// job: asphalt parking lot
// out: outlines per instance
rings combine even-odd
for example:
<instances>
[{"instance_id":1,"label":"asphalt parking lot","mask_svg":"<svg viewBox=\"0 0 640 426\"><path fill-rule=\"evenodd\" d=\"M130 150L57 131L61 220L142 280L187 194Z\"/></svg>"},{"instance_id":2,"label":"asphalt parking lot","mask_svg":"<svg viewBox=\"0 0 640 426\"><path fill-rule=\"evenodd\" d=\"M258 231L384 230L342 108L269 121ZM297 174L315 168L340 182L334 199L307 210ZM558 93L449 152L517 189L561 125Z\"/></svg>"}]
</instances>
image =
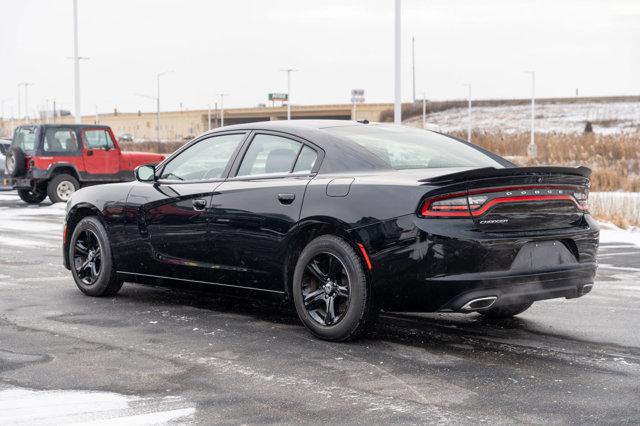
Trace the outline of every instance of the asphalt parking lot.
<instances>
[{"instance_id":1,"label":"asphalt parking lot","mask_svg":"<svg viewBox=\"0 0 640 426\"><path fill-rule=\"evenodd\" d=\"M336 344L316 340L301 326L292 310L198 293L127 284L116 298L87 298L78 291L68 271L62 265L60 248L63 205L26 206L12 192L0 194L0 424L124 420L134 423L426 423L640 423L640 249L632 244L611 242L602 244L598 277L592 293L580 299L539 302L516 319L492 323L475 314L383 314L373 333L354 343Z\"/></svg>"}]
</instances>

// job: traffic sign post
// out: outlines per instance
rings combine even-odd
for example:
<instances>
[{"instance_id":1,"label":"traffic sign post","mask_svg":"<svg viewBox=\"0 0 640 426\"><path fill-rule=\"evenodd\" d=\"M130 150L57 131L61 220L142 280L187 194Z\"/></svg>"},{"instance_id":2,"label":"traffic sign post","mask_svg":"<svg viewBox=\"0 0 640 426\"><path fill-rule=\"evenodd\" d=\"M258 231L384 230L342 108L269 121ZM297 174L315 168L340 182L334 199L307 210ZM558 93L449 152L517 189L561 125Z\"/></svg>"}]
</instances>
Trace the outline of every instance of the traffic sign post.
<instances>
[{"instance_id":1,"label":"traffic sign post","mask_svg":"<svg viewBox=\"0 0 640 426\"><path fill-rule=\"evenodd\" d=\"M351 102L353 105L352 118L354 121L357 120L357 104L359 104L364 103L365 99L364 97L364 93L365 93L363 89L352 89L351 92Z\"/></svg>"}]
</instances>

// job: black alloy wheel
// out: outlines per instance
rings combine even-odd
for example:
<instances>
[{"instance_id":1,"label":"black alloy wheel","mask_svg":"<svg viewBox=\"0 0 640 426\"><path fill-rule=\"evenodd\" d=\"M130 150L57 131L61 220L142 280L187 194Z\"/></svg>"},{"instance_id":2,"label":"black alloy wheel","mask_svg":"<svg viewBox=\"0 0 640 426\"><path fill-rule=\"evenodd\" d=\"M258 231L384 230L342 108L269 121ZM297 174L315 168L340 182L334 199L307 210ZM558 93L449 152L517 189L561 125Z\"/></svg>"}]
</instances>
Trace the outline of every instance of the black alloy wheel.
<instances>
[{"instance_id":1,"label":"black alloy wheel","mask_svg":"<svg viewBox=\"0 0 640 426\"><path fill-rule=\"evenodd\" d=\"M365 264L351 243L336 235L322 235L309 242L299 255L292 278L292 296L298 316L303 324L317 337L332 341L344 341L356 338L365 333L375 321L379 312L365 268Z\"/></svg>"},{"instance_id":2,"label":"black alloy wheel","mask_svg":"<svg viewBox=\"0 0 640 426\"><path fill-rule=\"evenodd\" d=\"M86 295L97 297L112 296L118 293L123 284L123 280L118 275L114 267L108 233L100 220L93 215L82 219L73 230L69 245L68 258L74 280L78 288Z\"/></svg>"},{"instance_id":3,"label":"black alloy wheel","mask_svg":"<svg viewBox=\"0 0 640 426\"><path fill-rule=\"evenodd\" d=\"M73 266L75 269L78 277L85 285L90 286L94 284L98 279L100 275L102 264L102 249L97 236L91 229L84 229L77 238L75 242L74 249Z\"/></svg>"},{"instance_id":4,"label":"black alloy wheel","mask_svg":"<svg viewBox=\"0 0 640 426\"><path fill-rule=\"evenodd\" d=\"M350 297L350 285L346 269L341 260L331 253L320 253L311 259L306 266L303 276L302 293L305 308L311 318L321 325L329 326L339 323L344 317L349 305Z\"/></svg>"}]
</instances>

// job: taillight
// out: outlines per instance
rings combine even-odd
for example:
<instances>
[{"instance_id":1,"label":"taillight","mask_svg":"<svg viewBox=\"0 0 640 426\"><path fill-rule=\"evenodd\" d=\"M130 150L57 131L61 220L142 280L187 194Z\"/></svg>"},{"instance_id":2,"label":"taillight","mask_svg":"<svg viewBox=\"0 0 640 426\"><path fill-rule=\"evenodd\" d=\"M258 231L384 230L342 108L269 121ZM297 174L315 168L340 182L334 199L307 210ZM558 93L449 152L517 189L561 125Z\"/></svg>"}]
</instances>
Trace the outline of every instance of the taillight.
<instances>
[{"instance_id":1,"label":"taillight","mask_svg":"<svg viewBox=\"0 0 640 426\"><path fill-rule=\"evenodd\" d=\"M586 191L574 192L573 195L580 210L584 211L588 211L588 191L584 190Z\"/></svg>"},{"instance_id":2,"label":"taillight","mask_svg":"<svg viewBox=\"0 0 640 426\"><path fill-rule=\"evenodd\" d=\"M423 204L421 210L421 215L425 217L467 217L471 215L469 202L467 195L459 196L462 194L449 194L451 195L440 196L428 199Z\"/></svg>"},{"instance_id":3,"label":"taillight","mask_svg":"<svg viewBox=\"0 0 640 426\"><path fill-rule=\"evenodd\" d=\"M457 193L434 196L425 200L420 209L420 215L424 217L474 217L483 215L495 206L501 204L527 202L549 202L553 201L566 202L572 202L578 210L585 212L588 210L588 190L582 187L574 186L527 186L523 187L502 187L496 188L474 189L467 193Z\"/></svg>"}]
</instances>

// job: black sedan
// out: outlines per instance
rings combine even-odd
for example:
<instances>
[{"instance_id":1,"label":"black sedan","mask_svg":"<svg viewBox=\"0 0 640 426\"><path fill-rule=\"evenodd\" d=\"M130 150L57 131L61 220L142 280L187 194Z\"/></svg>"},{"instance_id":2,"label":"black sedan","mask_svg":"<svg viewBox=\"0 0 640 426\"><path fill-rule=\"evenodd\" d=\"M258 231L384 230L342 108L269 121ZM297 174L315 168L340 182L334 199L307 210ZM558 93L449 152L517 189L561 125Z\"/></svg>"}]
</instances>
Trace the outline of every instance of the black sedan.
<instances>
[{"instance_id":1,"label":"black sedan","mask_svg":"<svg viewBox=\"0 0 640 426\"><path fill-rule=\"evenodd\" d=\"M124 281L157 285L197 285L240 296L292 301L301 320L316 336L330 340L346 340L360 335L373 323L379 310L423 312L476 312L491 318L507 318L525 311L535 301L553 298L577 298L590 291L594 280L599 231L587 208L590 169L582 167L519 167L470 143L434 132L399 126L339 121L264 122L225 127L199 136L157 166L142 166L136 170L136 182L87 187L75 193L68 202L64 238L64 261L80 290L90 296L116 295Z\"/></svg>"}]
</instances>

